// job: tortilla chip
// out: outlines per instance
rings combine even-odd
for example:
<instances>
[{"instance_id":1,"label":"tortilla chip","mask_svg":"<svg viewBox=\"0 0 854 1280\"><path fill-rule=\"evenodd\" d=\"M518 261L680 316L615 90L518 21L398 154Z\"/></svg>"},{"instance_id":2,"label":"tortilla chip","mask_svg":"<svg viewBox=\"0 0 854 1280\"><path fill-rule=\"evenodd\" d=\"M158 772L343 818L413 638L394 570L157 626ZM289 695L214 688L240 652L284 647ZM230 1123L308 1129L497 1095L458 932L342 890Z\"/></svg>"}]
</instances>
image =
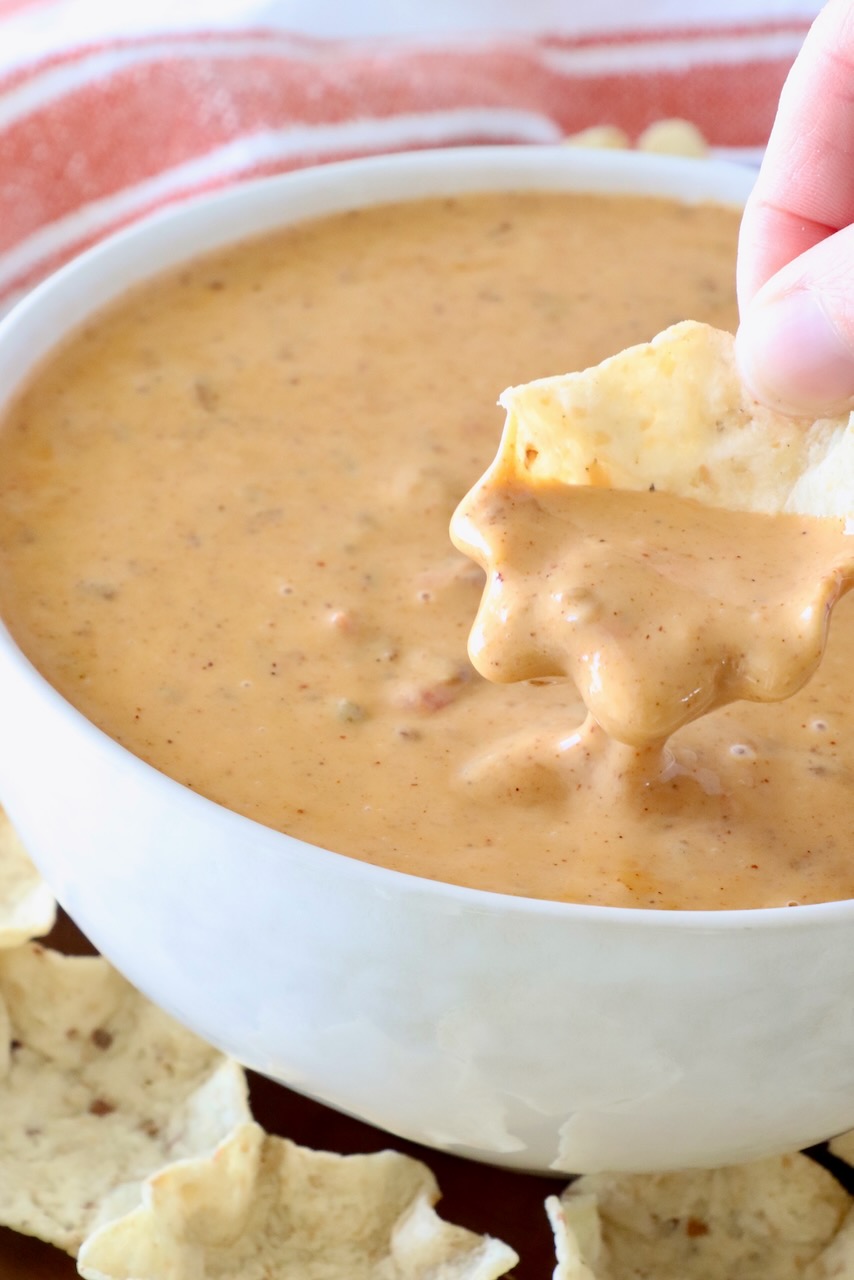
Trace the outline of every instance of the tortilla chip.
<instances>
[{"instance_id":1,"label":"tortilla chip","mask_svg":"<svg viewBox=\"0 0 854 1280\"><path fill-rule=\"evenodd\" d=\"M854 1208L851 1208L838 1233L827 1247L813 1263L804 1272L803 1280L854 1280Z\"/></svg>"},{"instance_id":2,"label":"tortilla chip","mask_svg":"<svg viewBox=\"0 0 854 1280\"><path fill-rule=\"evenodd\" d=\"M743 511L845 517L854 512L854 415L817 421L785 418L755 401L742 384L735 363L734 340L731 334L694 322L680 322L647 343L632 347L583 372L542 379L505 391L500 400L508 415L497 459L484 480L509 476L535 487L538 481L633 490L659 489L716 507Z\"/></svg>"},{"instance_id":3,"label":"tortilla chip","mask_svg":"<svg viewBox=\"0 0 854 1280\"><path fill-rule=\"evenodd\" d=\"M144 1187L142 1205L126 1217L103 1227L85 1242L78 1259L79 1272L89 1280L319 1280L494 1280L515 1265L518 1256L506 1245L443 1222L431 1208L440 1193L430 1171L421 1163L391 1151L365 1156L342 1156L308 1150L286 1140L268 1136L255 1124L244 1124L223 1141L212 1157L182 1161L153 1176Z\"/></svg>"},{"instance_id":4,"label":"tortilla chip","mask_svg":"<svg viewBox=\"0 0 854 1280\"><path fill-rule=\"evenodd\" d=\"M226 1133L249 1117L243 1071L148 1002L100 957L71 958L31 944L0 955L0 1223L75 1253L90 1230L138 1205L142 1180L171 1160L212 1151Z\"/></svg>"},{"instance_id":5,"label":"tortilla chip","mask_svg":"<svg viewBox=\"0 0 854 1280\"><path fill-rule=\"evenodd\" d=\"M553 1274L553 1280L596 1280L605 1273L598 1270L602 1260L602 1226L595 1194L582 1192L572 1196L566 1191L561 1197L551 1196L544 1203L554 1236L557 1265Z\"/></svg>"},{"instance_id":6,"label":"tortilla chip","mask_svg":"<svg viewBox=\"0 0 854 1280\"><path fill-rule=\"evenodd\" d=\"M804 1155L789 1155L731 1168L648 1175L589 1175L576 1180L559 1198L551 1197L546 1206L554 1230L558 1261L553 1280L735 1280L818 1280L848 1273L827 1267L850 1266L852 1241L851 1198L830 1174Z\"/></svg>"},{"instance_id":7,"label":"tortilla chip","mask_svg":"<svg viewBox=\"0 0 854 1280\"><path fill-rule=\"evenodd\" d=\"M581 148L617 150L624 150L630 148L630 140L628 135L620 128L610 125L592 126L577 133L568 136L563 140L564 145Z\"/></svg>"},{"instance_id":8,"label":"tortilla chip","mask_svg":"<svg viewBox=\"0 0 854 1280\"><path fill-rule=\"evenodd\" d=\"M692 122L678 118L670 118L657 121L648 126L640 135L636 144L638 150L645 152L672 155L691 158L699 158L708 154L709 149L707 141L701 131Z\"/></svg>"},{"instance_id":9,"label":"tortilla chip","mask_svg":"<svg viewBox=\"0 0 854 1280\"><path fill-rule=\"evenodd\" d=\"M854 1166L854 1129L838 1136L830 1141L829 1146L830 1152L835 1156L850 1165Z\"/></svg>"},{"instance_id":10,"label":"tortilla chip","mask_svg":"<svg viewBox=\"0 0 854 1280\"><path fill-rule=\"evenodd\" d=\"M52 894L32 863L4 811L0 808L0 949L16 947L31 939L48 933L55 923L56 903Z\"/></svg>"}]
</instances>

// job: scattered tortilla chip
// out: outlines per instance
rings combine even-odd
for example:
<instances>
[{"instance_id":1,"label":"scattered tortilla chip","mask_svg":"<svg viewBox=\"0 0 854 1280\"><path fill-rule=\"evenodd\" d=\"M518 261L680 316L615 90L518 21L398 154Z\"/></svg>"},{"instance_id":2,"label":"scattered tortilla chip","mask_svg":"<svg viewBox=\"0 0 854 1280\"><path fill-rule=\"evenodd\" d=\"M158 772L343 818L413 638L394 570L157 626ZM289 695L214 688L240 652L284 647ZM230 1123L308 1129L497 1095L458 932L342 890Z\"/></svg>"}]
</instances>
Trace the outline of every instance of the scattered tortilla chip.
<instances>
[{"instance_id":1,"label":"scattered tortilla chip","mask_svg":"<svg viewBox=\"0 0 854 1280\"><path fill-rule=\"evenodd\" d=\"M854 1129L836 1137L829 1142L829 1151L835 1156L850 1165L854 1166Z\"/></svg>"},{"instance_id":2,"label":"scattered tortilla chip","mask_svg":"<svg viewBox=\"0 0 854 1280\"><path fill-rule=\"evenodd\" d=\"M650 153L666 154L691 158L700 158L708 154L708 145L703 134L692 122L678 118L658 120L647 127L638 138L636 146L638 150Z\"/></svg>"},{"instance_id":3,"label":"scattered tortilla chip","mask_svg":"<svg viewBox=\"0 0 854 1280\"><path fill-rule=\"evenodd\" d=\"M33 938L45 935L54 925L56 914L56 901L32 863L4 811L0 808L0 949L16 947Z\"/></svg>"},{"instance_id":4,"label":"scattered tortilla chip","mask_svg":"<svg viewBox=\"0 0 854 1280\"><path fill-rule=\"evenodd\" d=\"M421 1163L391 1151L365 1156L342 1156L308 1150L289 1141L265 1135L257 1124L244 1124L225 1140L212 1157L182 1161L151 1177L143 1189L143 1204L127 1217L104 1226L83 1244L77 1267L87 1280L354 1280L494 1280L519 1261L512 1248L442 1221L431 1208L439 1193L431 1172Z\"/></svg>"},{"instance_id":5,"label":"scattered tortilla chip","mask_svg":"<svg viewBox=\"0 0 854 1280\"><path fill-rule=\"evenodd\" d=\"M535 485L537 481L638 490L654 488L730 510L843 517L854 513L854 415L817 421L787 418L757 403L744 388L736 369L733 336L700 323L684 322L665 330L649 343L632 347L585 371L540 380L505 391L500 400L508 414L498 456L487 477L511 474Z\"/></svg>"},{"instance_id":6,"label":"scattered tortilla chip","mask_svg":"<svg viewBox=\"0 0 854 1280\"><path fill-rule=\"evenodd\" d=\"M852 1200L832 1175L804 1155L789 1155L731 1168L648 1175L589 1175L576 1180L559 1198L551 1196L546 1207L554 1231L558 1261L553 1280L737 1280L828 1280L832 1276L847 1276L854 1260L854 1235L850 1215Z\"/></svg>"},{"instance_id":7,"label":"scattered tortilla chip","mask_svg":"<svg viewBox=\"0 0 854 1280\"><path fill-rule=\"evenodd\" d=\"M225 1134L249 1117L243 1071L148 1002L100 957L66 957L33 943L0 956L0 1223L75 1253L90 1230L138 1205L142 1181L169 1161L213 1150Z\"/></svg>"},{"instance_id":8,"label":"scattered tortilla chip","mask_svg":"<svg viewBox=\"0 0 854 1280\"><path fill-rule=\"evenodd\" d=\"M619 150L629 149L631 144L629 137L622 129L611 125L601 125L590 127L572 135L567 136L564 140L564 145L581 148Z\"/></svg>"},{"instance_id":9,"label":"scattered tortilla chip","mask_svg":"<svg viewBox=\"0 0 854 1280\"><path fill-rule=\"evenodd\" d=\"M602 1262L602 1226L595 1194L579 1192L571 1196L569 1187L561 1196L549 1196L545 1203L546 1211L554 1235L557 1263L552 1280L597 1280L607 1273L598 1269Z\"/></svg>"},{"instance_id":10,"label":"scattered tortilla chip","mask_svg":"<svg viewBox=\"0 0 854 1280\"><path fill-rule=\"evenodd\" d=\"M639 151L693 158L699 158L708 154L708 144L702 132L692 122L679 118L671 118L657 121L648 126L640 135L635 146ZM631 139L625 131L614 125L603 124L592 126L563 138L564 145L575 147L595 149L624 150L632 148Z\"/></svg>"},{"instance_id":11,"label":"scattered tortilla chip","mask_svg":"<svg viewBox=\"0 0 854 1280\"><path fill-rule=\"evenodd\" d=\"M819 1256L803 1273L803 1280L854 1280L854 1209L850 1209L838 1233L827 1247Z\"/></svg>"}]
</instances>

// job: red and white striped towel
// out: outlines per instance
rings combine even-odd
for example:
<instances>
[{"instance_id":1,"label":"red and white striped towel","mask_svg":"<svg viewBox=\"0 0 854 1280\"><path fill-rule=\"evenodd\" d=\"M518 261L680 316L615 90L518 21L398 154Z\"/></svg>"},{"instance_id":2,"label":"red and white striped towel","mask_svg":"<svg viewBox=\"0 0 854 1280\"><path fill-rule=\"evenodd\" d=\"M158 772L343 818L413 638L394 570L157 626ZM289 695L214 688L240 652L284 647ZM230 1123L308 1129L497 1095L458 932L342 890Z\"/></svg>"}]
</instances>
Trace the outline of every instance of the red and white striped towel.
<instances>
[{"instance_id":1,"label":"red and white striped towel","mask_svg":"<svg viewBox=\"0 0 854 1280\"><path fill-rule=\"evenodd\" d=\"M0 0L0 307L5 308L41 277L97 238L173 200L239 180L354 155L434 146L488 142L549 143L594 124L614 123L634 136L655 119L680 115L695 122L714 147L754 156L767 139L782 81L802 41L814 5L791 0L786 12L764 10L737 22L715 23L699 9L674 26L672 3L657 6L665 26L650 25L657 5L645 5L643 26L621 26L614 0L603 0L603 31L589 30L590 14L573 22L562 7L560 29L536 29L537 20L556 17L548 0L531 0L528 29L520 29L518 2L513 10L495 0L490 31L476 28L487 15L483 1L473 6L469 25L459 19L466 3L457 5L450 33L432 14L429 31L403 34L383 35L376 2L368 10L370 34L358 34L357 6L332 5L324 29L311 5L313 32L298 31L299 5L275 2L262 8L234 0L163 4L153 0L146 12L97 0ZM386 0L400 28L401 4Z\"/></svg>"}]
</instances>

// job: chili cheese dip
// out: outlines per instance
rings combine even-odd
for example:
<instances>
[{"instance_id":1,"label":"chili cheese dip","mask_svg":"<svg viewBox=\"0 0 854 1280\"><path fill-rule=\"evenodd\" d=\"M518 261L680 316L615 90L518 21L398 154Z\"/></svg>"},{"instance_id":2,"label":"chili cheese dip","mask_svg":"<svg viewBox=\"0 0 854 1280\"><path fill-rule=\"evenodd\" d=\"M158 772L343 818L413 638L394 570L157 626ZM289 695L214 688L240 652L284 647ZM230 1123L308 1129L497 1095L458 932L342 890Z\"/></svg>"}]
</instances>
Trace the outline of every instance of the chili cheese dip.
<instances>
[{"instance_id":1,"label":"chili cheese dip","mask_svg":"<svg viewBox=\"0 0 854 1280\"><path fill-rule=\"evenodd\" d=\"M488 571L488 581L469 646L477 670L497 682L553 677L570 678L596 722L612 738L637 748L646 778L657 777L656 756L681 727L735 700L779 701L799 691L820 666L830 610L850 586L854 567L854 538L845 534L844 520L728 511L661 491L643 493L558 483L530 488L513 477L485 481L463 505L471 535L478 534L472 553Z\"/></svg>"},{"instance_id":2,"label":"chili cheese dip","mask_svg":"<svg viewBox=\"0 0 854 1280\"><path fill-rule=\"evenodd\" d=\"M25 653L58 690L117 741L173 778L233 810L312 843L398 870L498 892L581 902L665 908L756 907L854 896L854 865L847 822L854 762L849 651L854 619L848 599L837 607L827 654L817 674L795 697L779 704L734 703L681 728L654 757L584 724L584 709L570 683L544 678L498 688L474 673L465 645L483 586L483 572L451 547L450 514L493 455L502 417L494 404L500 389L566 369L582 369L686 316L733 328L737 212L660 200L548 193L433 200L336 216L237 247L144 286L88 324L40 369L0 425L0 612Z\"/></svg>"}]
</instances>

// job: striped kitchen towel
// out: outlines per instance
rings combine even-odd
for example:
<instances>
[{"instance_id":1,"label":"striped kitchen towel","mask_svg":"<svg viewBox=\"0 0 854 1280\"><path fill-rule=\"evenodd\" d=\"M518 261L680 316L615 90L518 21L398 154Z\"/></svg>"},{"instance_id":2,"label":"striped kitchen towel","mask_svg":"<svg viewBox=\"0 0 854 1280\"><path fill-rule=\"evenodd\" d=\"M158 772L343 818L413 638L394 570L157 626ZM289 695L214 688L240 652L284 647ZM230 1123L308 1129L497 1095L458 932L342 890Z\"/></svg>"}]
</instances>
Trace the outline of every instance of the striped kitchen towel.
<instances>
[{"instance_id":1,"label":"striped kitchen towel","mask_svg":"<svg viewBox=\"0 0 854 1280\"><path fill-rule=\"evenodd\" d=\"M6 308L44 275L95 240L166 203L241 179L367 153L471 143L550 143L595 124L614 123L634 137L654 120L679 115L694 121L716 149L755 158L768 136L781 84L808 27L809 7L715 23L700 8L676 25L673 4L645 5L643 27L603 5L602 30L590 30L591 13L570 21L563 5L560 24L546 0L532 0L529 26L507 19L507 4L473 5L468 23L440 24L434 14L419 32L414 8L401 31L401 4L386 0L393 22L386 32L376 5L331 5L319 31L316 6L273 3L261 7L233 0L116 5L100 0L0 0L0 307ZM477 25L487 13L493 20L487 31ZM668 25L649 25L658 13Z\"/></svg>"}]
</instances>

